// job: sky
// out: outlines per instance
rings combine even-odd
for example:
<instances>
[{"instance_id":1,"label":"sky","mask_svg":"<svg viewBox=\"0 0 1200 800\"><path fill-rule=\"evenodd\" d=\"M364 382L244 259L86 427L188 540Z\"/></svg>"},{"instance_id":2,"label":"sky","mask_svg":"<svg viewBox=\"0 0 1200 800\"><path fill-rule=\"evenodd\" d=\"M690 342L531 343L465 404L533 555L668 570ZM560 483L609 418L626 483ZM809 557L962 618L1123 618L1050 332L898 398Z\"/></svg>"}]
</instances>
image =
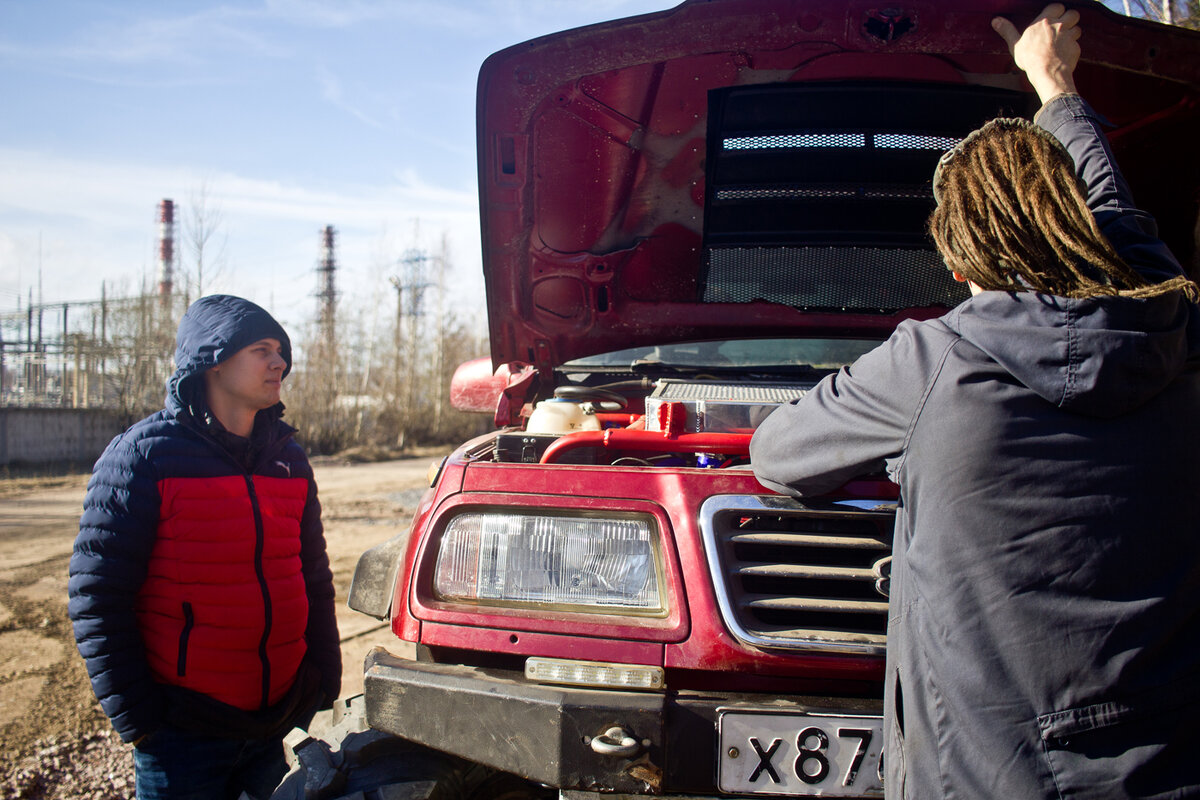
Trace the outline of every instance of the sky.
<instances>
[{"instance_id":1,"label":"sky","mask_svg":"<svg viewBox=\"0 0 1200 800\"><path fill-rule=\"evenodd\" d=\"M82 301L135 292L157 273L157 204L166 197L177 202L176 246L185 270L194 262L182 228L203 200L213 234L206 249L204 291L238 293L268 307L288 328L307 322L316 315L321 229L335 226L340 309L381 303L406 251L415 248L437 254L446 241L450 303L477 317L482 300L474 120L476 78L482 62L490 53L537 36L610 19L671 8L676 0L175 0L0 0L0 313L24 308L32 288L34 303Z\"/></svg>"}]
</instances>

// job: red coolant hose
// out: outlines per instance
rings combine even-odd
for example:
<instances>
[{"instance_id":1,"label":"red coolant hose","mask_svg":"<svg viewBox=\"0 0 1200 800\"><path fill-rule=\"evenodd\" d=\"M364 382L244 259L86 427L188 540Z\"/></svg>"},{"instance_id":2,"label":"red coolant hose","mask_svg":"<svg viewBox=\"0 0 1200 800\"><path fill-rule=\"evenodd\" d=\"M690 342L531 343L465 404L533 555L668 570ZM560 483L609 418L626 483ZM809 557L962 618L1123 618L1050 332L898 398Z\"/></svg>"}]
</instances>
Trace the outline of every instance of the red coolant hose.
<instances>
[{"instance_id":1,"label":"red coolant hose","mask_svg":"<svg viewBox=\"0 0 1200 800\"><path fill-rule=\"evenodd\" d=\"M542 464L554 463L561 454L582 447L601 447L626 450L638 450L657 453L672 452L715 453L727 455L748 455L751 434L737 433L698 433L673 435L659 431L631 430L614 428L600 431L579 431L563 435L547 448L540 460Z\"/></svg>"}]
</instances>

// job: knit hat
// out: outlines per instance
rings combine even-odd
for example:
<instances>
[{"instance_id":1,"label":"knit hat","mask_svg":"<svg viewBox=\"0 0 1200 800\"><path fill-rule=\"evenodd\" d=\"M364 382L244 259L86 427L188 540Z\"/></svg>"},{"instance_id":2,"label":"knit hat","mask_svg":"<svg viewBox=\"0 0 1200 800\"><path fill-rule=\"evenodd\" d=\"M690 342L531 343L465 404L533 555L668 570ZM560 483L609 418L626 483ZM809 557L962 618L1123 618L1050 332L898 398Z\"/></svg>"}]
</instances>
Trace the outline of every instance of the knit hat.
<instances>
[{"instance_id":1,"label":"knit hat","mask_svg":"<svg viewBox=\"0 0 1200 800\"><path fill-rule=\"evenodd\" d=\"M210 295L197 300L186 311L178 328L175 356L176 370L167 383L169 405L172 396L180 400L185 407L192 401L191 379L212 367L229 359L242 349L265 338L273 338L280 342L282 356L286 363L282 376L289 374L292 363L292 355L289 337L280 324L265 310L251 301L231 295Z\"/></svg>"}]
</instances>

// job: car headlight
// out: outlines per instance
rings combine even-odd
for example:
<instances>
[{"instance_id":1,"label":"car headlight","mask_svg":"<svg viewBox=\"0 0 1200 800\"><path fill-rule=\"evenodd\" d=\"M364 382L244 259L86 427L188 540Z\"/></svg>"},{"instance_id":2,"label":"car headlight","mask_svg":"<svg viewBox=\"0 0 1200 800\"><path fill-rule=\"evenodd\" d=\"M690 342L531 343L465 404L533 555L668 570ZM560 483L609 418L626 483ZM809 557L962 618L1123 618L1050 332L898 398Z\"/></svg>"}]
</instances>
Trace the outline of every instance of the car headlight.
<instances>
[{"instance_id":1,"label":"car headlight","mask_svg":"<svg viewBox=\"0 0 1200 800\"><path fill-rule=\"evenodd\" d=\"M660 614L665 611L660 590L661 561L656 527L651 518L639 515L585 516L515 513L481 512L461 514L450 521L441 539L434 579L436 596L443 600L472 602L491 605L548 605L586 612Z\"/></svg>"}]
</instances>

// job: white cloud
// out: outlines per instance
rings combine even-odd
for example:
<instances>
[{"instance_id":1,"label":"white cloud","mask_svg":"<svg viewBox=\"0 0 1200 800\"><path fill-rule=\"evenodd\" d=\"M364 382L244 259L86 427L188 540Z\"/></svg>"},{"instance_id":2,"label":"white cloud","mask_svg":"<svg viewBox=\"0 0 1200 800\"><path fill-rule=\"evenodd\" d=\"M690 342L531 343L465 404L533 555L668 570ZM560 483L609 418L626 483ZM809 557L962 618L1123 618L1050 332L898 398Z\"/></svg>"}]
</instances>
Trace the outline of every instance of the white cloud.
<instances>
[{"instance_id":1,"label":"white cloud","mask_svg":"<svg viewBox=\"0 0 1200 800\"><path fill-rule=\"evenodd\" d=\"M343 28L386 21L399 21L438 29L463 31L468 27L474 27L487 16L473 3L471 9L459 4L427 0L406 0L400 3L393 0L266 0L264 7L267 15L289 24L319 28Z\"/></svg>"},{"instance_id":2,"label":"white cloud","mask_svg":"<svg viewBox=\"0 0 1200 800\"><path fill-rule=\"evenodd\" d=\"M6 221L0 251L0 307L12 308L18 292L23 299L36 278L39 263L45 266L47 301L98 298L101 281L124 283L131 290L155 270L156 214L157 201L169 196L179 204L176 240L182 262L188 263L183 229L187 208L200 185L205 187L207 203L220 210L228 264L220 285L206 285L206 289L238 291L266 302L272 297L299 320L311 310L320 230L329 223L337 229L342 292L349 303L376 290L380 263L392 262L408 247L436 248L444 230L457 257L456 270L476 305L481 294L477 201L474 191L456 191L428 183L409 170L388 183L320 189L226 173L198 177L185 169L139 164L101 163L0 147L0 213ZM411 232L416 219L429 240L423 241Z\"/></svg>"},{"instance_id":3,"label":"white cloud","mask_svg":"<svg viewBox=\"0 0 1200 800\"><path fill-rule=\"evenodd\" d=\"M477 62L494 50L566 27L667 7L669 0L247 0L179 5L147 2L83 4L69 17L54 20L47 4L24 4L19 25L0 26L0 77L10 114L0 122L0 309L8 309L17 292L24 298L42 263L47 301L97 298L101 281L124 281L131 289L155 268L156 202L168 196L185 205L202 181L223 213L229 265L225 289L253 295L299 316L312 310L319 230L328 223L339 229L340 288L347 300L379 292L388 269L408 246L435 248L447 230L461 296L481 296L479 229L470 116ZM215 85L217 92L137 90ZM7 21L11 5L0 2L0 21Z\"/></svg>"},{"instance_id":4,"label":"white cloud","mask_svg":"<svg viewBox=\"0 0 1200 800\"><path fill-rule=\"evenodd\" d=\"M7 57L46 64L66 66L81 63L89 65L144 65L150 63L200 63L208 60L207 54L215 51L234 50L272 57L282 57L291 53L291 49L282 45L274 38L262 35L255 28L255 20L261 16L224 5L187 15L147 17L143 12L122 14L119 10L112 16L72 29L69 22L63 26L63 37L50 42L7 39L0 41L0 53Z\"/></svg>"},{"instance_id":5,"label":"white cloud","mask_svg":"<svg viewBox=\"0 0 1200 800\"><path fill-rule=\"evenodd\" d=\"M346 100L342 84L338 78L326 66L317 66L317 81L321 91L322 98L337 108L345 112L354 118L371 127L382 130L386 127L383 123L356 107Z\"/></svg>"}]
</instances>

